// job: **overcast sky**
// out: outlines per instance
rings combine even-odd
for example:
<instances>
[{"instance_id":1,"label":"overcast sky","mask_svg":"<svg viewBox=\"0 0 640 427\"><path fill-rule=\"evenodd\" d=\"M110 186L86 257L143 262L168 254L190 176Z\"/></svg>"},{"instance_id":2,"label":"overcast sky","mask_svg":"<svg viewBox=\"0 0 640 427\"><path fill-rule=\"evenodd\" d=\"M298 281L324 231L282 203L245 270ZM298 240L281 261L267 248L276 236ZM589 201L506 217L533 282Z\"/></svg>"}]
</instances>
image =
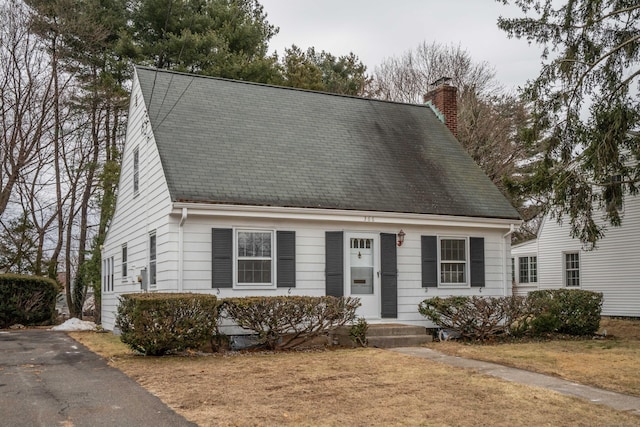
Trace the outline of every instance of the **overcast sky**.
<instances>
[{"instance_id":1,"label":"overcast sky","mask_svg":"<svg viewBox=\"0 0 640 427\"><path fill-rule=\"evenodd\" d=\"M280 55L284 53L284 48L295 44L305 50L311 46L338 56L354 52L367 67L370 73L386 58L399 55L424 41L458 45L467 50L476 61L486 61L495 68L498 80L508 89L514 89L525 84L527 80L536 77L540 68L540 49L522 40L508 39L505 33L497 28L498 16L521 16L520 10L511 7L507 7L493 0L261 0L270 23L280 28L280 33L270 41L271 51L277 50Z\"/></svg>"}]
</instances>

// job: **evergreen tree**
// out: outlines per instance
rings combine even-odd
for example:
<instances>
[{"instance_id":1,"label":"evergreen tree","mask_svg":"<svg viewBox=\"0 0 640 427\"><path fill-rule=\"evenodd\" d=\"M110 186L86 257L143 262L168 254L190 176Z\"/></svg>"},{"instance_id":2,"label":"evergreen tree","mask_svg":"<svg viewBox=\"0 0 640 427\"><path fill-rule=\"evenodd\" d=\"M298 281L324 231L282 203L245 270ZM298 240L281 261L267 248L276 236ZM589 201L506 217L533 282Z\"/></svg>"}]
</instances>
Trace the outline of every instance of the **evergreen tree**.
<instances>
[{"instance_id":1,"label":"evergreen tree","mask_svg":"<svg viewBox=\"0 0 640 427\"><path fill-rule=\"evenodd\" d=\"M267 56L268 42L279 30L268 22L262 6L255 0L137 0L132 2L132 38L139 52L138 61L159 68L258 82L269 82L275 72L275 57Z\"/></svg>"},{"instance_id":2,"label":"evergreen tree","mask_svg":"<svg viewBox=\"0 0 640 427\"><path fill-rule=\"evenodd\" d=\"M569 219L572 235L591 248L603 236L607 225L619 226L622 221L619 209L625 194L637 194L640 180L640 53L640 3L636 0L574 0L562 2L551 0L514 0L526 16L521 18L500 19L498 24L510 37L525 38L544 47L542 70L536 79L528 83L524 95L534 106L535 128L550 127L551 131L546 134L544 159L527 185L543 197L549 197L551 213L559 220Z\"/></svg>"}]
</instances>

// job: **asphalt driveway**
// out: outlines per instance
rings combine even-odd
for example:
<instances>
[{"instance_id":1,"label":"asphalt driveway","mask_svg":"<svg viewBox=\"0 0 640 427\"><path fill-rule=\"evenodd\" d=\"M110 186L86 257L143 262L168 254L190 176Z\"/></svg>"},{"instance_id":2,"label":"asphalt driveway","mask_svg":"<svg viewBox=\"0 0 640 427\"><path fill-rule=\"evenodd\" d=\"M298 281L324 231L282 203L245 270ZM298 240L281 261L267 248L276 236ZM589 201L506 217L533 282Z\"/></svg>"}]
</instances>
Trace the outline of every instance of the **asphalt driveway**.
<instances>
[{"instance_id":1,"label":"asphalt driveway","mask_svg":"<svg viewBox=\"0 0 640 427\"><path fill-rule=\"evenodd\" d=\"M84 426L194 426L120 371L108 366L106 361L63 333L43 330L24 330L20 331L0 331L0 424L10 426L61 426L65 427Z\"/></svg>"}]
</instances>

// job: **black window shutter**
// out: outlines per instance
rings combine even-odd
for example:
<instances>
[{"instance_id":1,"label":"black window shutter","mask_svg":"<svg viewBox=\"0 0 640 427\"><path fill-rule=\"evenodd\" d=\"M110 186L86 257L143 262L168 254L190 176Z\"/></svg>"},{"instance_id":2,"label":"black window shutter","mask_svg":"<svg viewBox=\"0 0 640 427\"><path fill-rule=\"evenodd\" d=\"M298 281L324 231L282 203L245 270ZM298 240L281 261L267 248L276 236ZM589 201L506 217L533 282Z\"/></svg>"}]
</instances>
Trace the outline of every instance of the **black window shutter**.
<instances>
[{"instance_id":1,"label":"black window shutter","mask_svg":"<svg viewBox=\"0 0 640 427\"><path fill-rule=\"evenodd\" d=\"M295 255L296 251L295 244L295 231L277 231L277 287L296 287L296 259Z\"/></svg>"},{"instance_id":2,"label":"black window shutter","mask_svg":"<svg viewBox=\"0 0 640 427\"><path fill-rule=\"evenodd\" d=\"M381 318L397 318L397 257L396 234L381 233Z\"/></svg>"},{"instance_id":3,"label":"black window shutter","mask_svg":"<svg viewBox=\"0 0 640 427\"><path fill-rule=\"evenodd\" d=\"M438 253L437 236L421 236L421 252L422 274L422 287L438 287Z\"/></svg>"},{"instance_id":4,"label":"black window shutter","mask_svg":"<svg viewBox=\"0 0 640 427\"><path fill-rule=\"evenodd\" d=\"M214 228L212 231L212 288L231 288L233 285L233 255L232 251L233 245L233 229L222 229Z\"/></svg>"},{"instance_id":5,"label":"black window shutter","mask_svg":"<svg viewBox=\"0 0 640 427\"><path fill-rule=\"evenodd\" d=\"M337 232L326 232L325 237L325 253L326 295L340 297L344 296L344 255L343 232L339 231Z\"/></svg>"},{"instance_id":6,"label":"black window shutter","mask_svg":"<svg viewBox=\"0 0 640 427\"><path fill-rule=\"evenodd\" d=\"M471 287L485 287L485 272L484 249L484 238L470 237L470 269Z\"/></svg>"}]
</instances>

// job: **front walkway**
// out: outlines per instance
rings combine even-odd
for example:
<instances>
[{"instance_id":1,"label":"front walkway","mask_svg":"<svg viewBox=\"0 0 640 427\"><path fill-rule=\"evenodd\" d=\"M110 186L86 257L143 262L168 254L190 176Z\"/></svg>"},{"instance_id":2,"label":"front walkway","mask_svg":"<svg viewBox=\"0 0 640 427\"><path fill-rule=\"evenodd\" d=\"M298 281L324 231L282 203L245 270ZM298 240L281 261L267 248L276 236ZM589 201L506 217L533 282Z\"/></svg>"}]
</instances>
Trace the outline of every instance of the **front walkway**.
<instances>
[{"instance_id":1,"label":"front walkway","mask_svg":"<svg viewBox=\"0 0 640 427\"><path fill-rule=\"evenodd\" d=\"M565 395L575 396L599 404L640 416L640 397L632 396L582 385L558 378L528 371L487 362L447 355L425 347L402 347L389 349L404 354L427 359L453 366L474 370L483 374L503 379L509 381L549 389Z\"/></svg>"}]
</instances>

